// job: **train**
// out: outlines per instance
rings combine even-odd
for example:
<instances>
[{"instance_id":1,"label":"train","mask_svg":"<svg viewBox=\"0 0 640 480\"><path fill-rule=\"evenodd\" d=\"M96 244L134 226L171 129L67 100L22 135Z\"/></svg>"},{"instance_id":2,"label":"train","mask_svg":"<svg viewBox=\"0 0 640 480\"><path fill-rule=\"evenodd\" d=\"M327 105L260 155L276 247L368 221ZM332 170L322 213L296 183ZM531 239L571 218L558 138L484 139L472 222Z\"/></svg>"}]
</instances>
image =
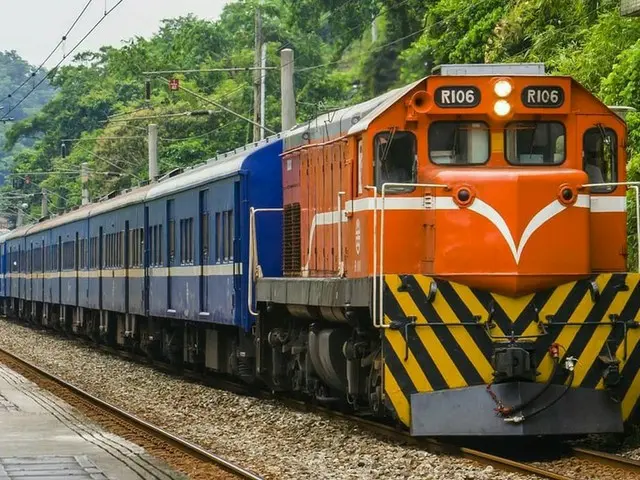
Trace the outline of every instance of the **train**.
<instances>
[{"instance_id":1,"label":"train","mask_svg":"<svg viewBox=\"0 0 640 480\"><path fill-rule=\"evenodd\" d=\"M621 432L637 419L640 390L640 275L627 269L627 191L638 193L637 185L626 181L626 125L623 118L570 77L548 75L542 64L439 65L429 76L359 104L326 113L285 131L145 185L16 229L0 237L0 294L3 313L193 370L231 376L247 383L401 425L416 437L564 437Z\"/></svg>"}]
</instances>

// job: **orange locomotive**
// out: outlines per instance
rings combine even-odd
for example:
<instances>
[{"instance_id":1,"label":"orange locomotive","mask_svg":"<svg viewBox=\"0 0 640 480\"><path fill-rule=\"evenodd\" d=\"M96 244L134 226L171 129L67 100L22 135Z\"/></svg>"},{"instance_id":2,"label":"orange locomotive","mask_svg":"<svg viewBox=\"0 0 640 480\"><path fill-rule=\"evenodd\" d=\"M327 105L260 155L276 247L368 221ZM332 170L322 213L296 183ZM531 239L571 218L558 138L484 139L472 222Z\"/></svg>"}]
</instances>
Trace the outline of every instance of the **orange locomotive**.
<instances>
[{"instance_id":1,"label":"orange locomotive","mask_svg":"<svg viewBox=\"0 0 640 480\"><path fill-rule=\"evenodd\" d=\"M327 401L345 398L356 408L379 415L393 414L416 435L566 435L621 431L636 409L640 392L640 335L637 318L640 301L640 275L626 273L627 247L626 191L626 155L626 126L622 119L569 77L545 76L542 64L445 65L434 75L364 103L324 115L287 133L283 158L284 214L284 278L259 278L256 283L258 371L272 371L273 388L301 390Z\"/></svg>"}]
</instances>

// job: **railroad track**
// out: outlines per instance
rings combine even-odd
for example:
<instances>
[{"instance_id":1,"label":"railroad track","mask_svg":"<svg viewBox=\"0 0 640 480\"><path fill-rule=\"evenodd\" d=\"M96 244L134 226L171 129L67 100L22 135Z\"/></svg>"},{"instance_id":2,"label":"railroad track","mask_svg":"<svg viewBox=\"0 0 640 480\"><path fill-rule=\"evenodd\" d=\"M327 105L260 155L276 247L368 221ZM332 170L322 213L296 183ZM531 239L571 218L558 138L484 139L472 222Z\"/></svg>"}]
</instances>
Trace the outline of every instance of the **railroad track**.
<instances>
[{"instance_id":1,"label":"railroad track","mask_svg":"<svg viewBox=\"0 0 640 480\"><path fill-rule=\"evenodd\" d=\"M611 478L617 480L626 480L628 474L635 475L640 479L640 462L616 455L578 447L569 447L562 459L551 462L526 462L484 451L429 439L413 437L407 432L379 422L328 408L276 395L275 399L299 411L312 412L335 418L339 418L357 423L365 429L382 437L389 438L400 443L414 446L431 452L457 456L504 471L536 476L543 479L560 480L583 480L583 478L566 472L572 469L566 467L563 463L581 461L594 465L602 471L612 472L601 478ZM248 394L274 399L274 395L266 392L257 392L232 381L212 379L206 380L195 372L181 372L190 380L203 383L240 394ZM150 363L146 358L117 349L102 346L100 350L104 353L119 356L127 360L148 365L170 374L179 374L171 366L157 362ZM91 395L67 384L62 380L1 349L0 350L0 361L3 355L7 355L29 368L42 373L44 376L78 391L81 396L94 399ZM222 462L223 468L227 462L185 441L186 447L179 445L177 448L195 448L202 461L212 463ZM237 474L241 478L261 478L241 468L231 465L227 470ZM136 421L146 423L121 411L115 407L105 404L109 408L132 418ZM173 438L170 434L150 425L149 427ZM62 336L71 340L77 340L76 337Z\"/></svg>"},{"instance_id":2,"label":"railroad track","mask_svg":"<svg viewBox=\"0 0 640 480\"><path fill-rule=\"evenodd\" d=\"M617 455L580 447L571 447L571 454L575 458L610 469L616 476L610 477L619 480L629 478L636 478L640 479L640 461L635 460Z\"/></svg>"},{"instance_id":3,"label":"railroad track","mask_svg":"<svg viewBox=\"0 0 640 480\"><path fill-rule=\"evenodd\" d=\"M221 479L236 478L252 480L263 480L260 476L238 465L185 440L175 436L92 395L6 350L0 347L0 362L78 409L94 420L116 433L141 446L150 453L163 459L171 466L189 474L191 478Z\"/></svg>"},{"instance_id":4,"label":"railroad track","mask_svg":"<svg viewBox=\"0 0 640 480\"><path fill-rule=\"evenodd\" d=\"M577 470L576 462L587 462L592 465L587 467L601 475L590 477L605 480L625 480L635 478L640 479L640 461L629 459L621 456L580 447L568 447L559 459L552 462L540 462L520 461L506 456L443 442L433 439L412 437L408 432L375 421L330 409L304 403L296 400L284 399L283 401L288 405L299 410L315 412L322 415L351 421L376 434L381 437L391 439L397 442L425 449L430 452L458 456L482 464L491 466L502 471L531 475L544 479L557 480L585 480L582 475L568 472Z\"/></svg>"}]
</instances>

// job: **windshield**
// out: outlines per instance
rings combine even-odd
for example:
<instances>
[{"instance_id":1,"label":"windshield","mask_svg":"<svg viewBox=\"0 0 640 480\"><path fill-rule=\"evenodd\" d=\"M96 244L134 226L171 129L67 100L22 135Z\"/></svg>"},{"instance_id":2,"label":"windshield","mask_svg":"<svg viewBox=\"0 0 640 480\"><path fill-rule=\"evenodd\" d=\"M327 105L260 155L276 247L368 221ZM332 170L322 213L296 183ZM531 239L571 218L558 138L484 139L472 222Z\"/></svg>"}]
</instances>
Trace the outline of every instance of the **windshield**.
<instances>
[{"instance_id":1,"label":"windshield","mask_svg":"<svg viewBox=\"0 0 640 480\"><path fill-rule=\"evenodd\" d=\"M417 149L415 137L412 132L392 130L394 131L380 133L375 138L375 173L376 185L380 190L385 183L415 183L417 170ZM411 186L395 186L388 189L388 191L411 191L415 188Z\"/></svg>"},{"instance_id":2,"label":"windshield","mask_svg":"<svg viewBox=\"0 0 640 480\"><path fill-rule=\"evenodd\" d=\"M506 154L508 162L514 165L525 165L562 164L565 159L565 129L563 124L558 122L515 122L507 125L506 130Z\"/></svg>"},{"instance_id":3,"label":"windshield","mask_svg":"<svg viewBox=\"0 0 640 480\"><path fill-rule=\"evenodd\" d=\"M486 163L489 158L489 128L484 122L455 122L441 121L432 123L429 129L428 139L429 143L429 155L432 162L441 165L451 164L460 165L477 165Z\"/></svg>"}]
</instances>

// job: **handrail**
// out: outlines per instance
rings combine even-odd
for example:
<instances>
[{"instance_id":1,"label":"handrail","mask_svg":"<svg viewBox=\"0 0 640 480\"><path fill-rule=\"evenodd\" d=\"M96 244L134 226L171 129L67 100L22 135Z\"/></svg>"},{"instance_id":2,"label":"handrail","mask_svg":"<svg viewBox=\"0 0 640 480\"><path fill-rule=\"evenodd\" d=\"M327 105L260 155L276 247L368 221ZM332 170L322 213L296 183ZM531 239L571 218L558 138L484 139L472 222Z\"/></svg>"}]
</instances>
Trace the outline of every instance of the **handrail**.
<instances>
[{"instance_id":1,"label":"handrail","mask_svg":"<svg viewBox=\"0 0 640 480\"><path fill-rule=\"evenodd\" d=\"M258 208L250 207L249 236L249 252L247 277L248 281L248 310L250 315L254 316L258 316L258 312L253 309L253 284L256 278L262 277L262 273L258 261L257 239L255 223L255 217L256 213L271 212L283 212L284 208Z\"/></svg>"},{"instance_id":2,"label":"handrail","mask_svg":"<svg viewBox=\"0 0 640 480\"><path fill-rule=\"evenodd\" d=\"M337 195L338 209L338 254L339 252L338 275L339 277L343 277L345 272L344 258L342 246L342 226L343 220L342 197L347 193L343 191L339 191Z\"/></svg>"},{"instance_id":3,"label":"handrail","mask_svg":"<svg viewBox=\"0 0 640 480\"><path fill-rule=\"evenodd\" d=\"M379 298L378 302L379 314L378 325L374 324L374 327L381 328L389 328L389 325L384 324L384 294L384 231L386 188L389 187L398 187L431 188L435 189L438 188L449 189L448 185L438 184L406 183L386 182L382 186L381 192L382 194L381 223L380 240L380 286L378 294ZM375 201L375 205L377 208L377 198Z\"/></svg>"},{"instance_id":4,"label":"handrail","mask_svg":"<svg viewBox=\"0 0 640 480\"><path fill-rule=\"evenodd\" d=\"M638 270L640 273L640 182L607 182L605 183L594 183L581 185L579 188L588 188L604 186L604 187L619 186L627 186L627 187L635 190L636 206L636 220L637 248Z\"/></svg>"},{"instance_id":5,"label":"handrail","mask_svg":"<svg viewBox=\"0 0 640 480\"><path fill-rule=\"evenodd\" d=\"M378 214L377 203L377 186L366 186L365 189L373 191L374 198L373 235L373 283L372 294L373 298L372 303L372 316L374 328L377 328L377 286L378 282L377 273L377 223Z\"/></svg>"}]
</instances>

